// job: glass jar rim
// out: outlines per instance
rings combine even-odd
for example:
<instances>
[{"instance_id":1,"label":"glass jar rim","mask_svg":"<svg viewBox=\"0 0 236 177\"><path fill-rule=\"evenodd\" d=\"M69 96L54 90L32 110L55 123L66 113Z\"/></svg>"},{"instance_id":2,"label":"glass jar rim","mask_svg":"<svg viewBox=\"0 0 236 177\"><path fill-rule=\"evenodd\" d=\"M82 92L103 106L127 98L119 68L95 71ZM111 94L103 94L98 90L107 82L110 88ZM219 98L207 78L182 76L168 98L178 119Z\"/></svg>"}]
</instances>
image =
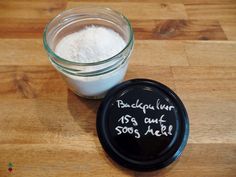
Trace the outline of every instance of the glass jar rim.
<instances>
[{"instance_id":1,"label":"glass jar rim","mask_svg":"<svg viewBox=\"0 0 236 177\"><path fill-rule=\"evenodd\" d=\"M77 7L66 10L60 13L52 19L49 22L46 26L43 33L43 43L44 47L47 51L47 52L60 61L64 63L76 65L81 66L92 66L106 63L110 61L114 58L122 53L129 47L130 43L132 43L133 39L133 30L130 22L127 17L124 16L124 15L117 11L107 7L89 6L80 6L82 7ZM103 60L97 62L83 63L66 60L66 59L59 56L49 47L46 36L48 31L48 28L49 24L62 15L71 11L79 9L83 9L84 8L93 8L107 10L111 11L115 13L125 20L127 22L129 30L129 37L128 41L126 45L120 52L113 56Z\"/></svg>"}]
</instances>

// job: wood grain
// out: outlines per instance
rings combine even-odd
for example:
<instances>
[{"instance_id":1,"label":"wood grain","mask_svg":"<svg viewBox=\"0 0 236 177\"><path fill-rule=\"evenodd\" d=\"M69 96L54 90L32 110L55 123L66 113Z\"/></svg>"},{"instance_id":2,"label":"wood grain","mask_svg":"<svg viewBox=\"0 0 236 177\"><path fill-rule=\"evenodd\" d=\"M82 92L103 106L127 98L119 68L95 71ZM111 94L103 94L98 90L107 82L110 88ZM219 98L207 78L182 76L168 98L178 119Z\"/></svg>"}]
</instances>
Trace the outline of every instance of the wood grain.
<instances>
[{"instance_id":1,"label":"wood grain","mask_svg":"<svg viewBox=\"0 0 236 177\"><path fill-rule=\"evenodd\" d=\"M220 23L226 35L229 40L234 40L235 42L236 38L236 20L220 20Z\"/></svg>"},{"instance_id":2,"label":"wood grain","mask_svg":"<svg viewBox=\"0 0 236 177\"><path fill-rule=\"evenodd\" d=\"M46 19L54 17L56 15L64 9L65 9L66 3L64 2L42 2L38 1L33 3L29 2L25 1L27 2L15 1L16 2L1 1L0 4L0 18L9 18L26 19L31 18L36 19L40 18L41 19Z\"/></svg>"},{"instance_id":3,"label":"wood grain","mask_svg":"<svg viewBox=\"0 0 236 177\"><path fill-rule=\"evenodd\" d=\"M217 19L232 20L236 19L236 3L234 2L235 3L226 4L222 3L218 4L203 4L205 3L199 4L187 4L185 5L187 14L189 19Z\"/></svg>"},{"instance_id":4,"label":"wood grain","mask_svg":"<svg viewBox=\"0 0 236 177\"><path fill-rule=\"evenodd\" d=\"M14 160L16 165L14 176L47 176L51 177L58 176L89 176L93 173L93 176L104 176L104 173L108 173L114 176L140 176L158 177L162 176L175 177L180 177L188 174L194 177L199 177L199 169L201 169L201 175L212 177L218 177L225 176L234 177L235 170L234 169L235 161L235 146L224 144L221 145L217 144L190 144L186 149L185 153L173 166L157 172L142 173L138 172L128 171L112 163L112 161L106 157L102 149L95 145L99 145L98 141L95 143L89 141L85 143L92 146L90 147L92 148L84 149L79 146L56 144L18 145L13 146L8 144L0 146L1 164L5 164L2 159ZM9 175L7 171L2 168L0 172L3 176ZM188 166L184 165L187 160ZM13 155L8 152L15 152ZM65 167L64 163L69 164ZM24 158L24 164L21 163ZM227 154L233 154L230 156ZM98 160L101 163L97 163ZM97 153L94 152L95 149ZM214 161L214 163L210 162Z\"/></svg>"},{"instance_id":5,"label":"wood grain","mask_svg":"<svg viewBox=\"0 0 236 177\"><path fill-rule=\"evenodd\" d=\"M207 66L203 67L195 66L191 67L172 67L173 76L175 81L175 87L183 99L190 99L215 101L216 103L222 101L231 101L229 102L235 101L236 97L236 90L235 86L236 82L236 72L235 67L223 67ZM208 94L203 94L206 93Z\"/></svg>"},{"instance_id":6,"label":"wood grain","mask_svg":"<svg viewBox=\"0 0 236 177\"><path fill-rule=\"evenodd\" d=\"M214 42L210 41L204 42L198 42L190 41L185 43L185 49L188 61L190 65L195 66L236 66L235 60L236 56L236 49L235 51L236 43L234 42L226 42L220 41Z\"/></svg>"},{"instance_id":7,"label":"wood grain","mask_svg":"<svg viewBox=\"0 0 236 177\"><path fill-rule=\"evenodd\" d=\"M145 2L154 2L163 3L161 2L176 3L193 4L205 3L206 4L211 4L234 3L234 0L213 0L215 1L209 0L193 0L195 1L189 0L167 0L169 1L163 0L146 0ZM109 3L114 2L127 2L127 0L79 0L82 2L105 2ZM77 2L77 0L42 0L39 2L53 2L57 1L64 2ZM20 0L20 2L37 2L37 0ZM130 2L143 2L142 0L133 0ZM19 2L19 0L7 0L10 2Z\"/></svg>"},{"instance_id":8,"label":"wood grain","mask_svg":"<svg viewBox=\"0 0 236 177\"><path fill-rule=\"evenodd\" d=\"M131 23L134 29L135 35L135 39L142 40L152 39L163 40L225 40L227 39L218 21L214 20L132 20Z\"/></svg>"},{"instance_id":9,"label":"wood grain","mask_svg":"<svg viewBox=\"0 0 236 177\"><path fill-rule=\"evenodd\" d=\"M166 41L149 41L144 40L140 41L136 41L133 53L131 57L131 61L129 62L140 65L157 66L174 66L178 65L183 66L189 65L185 54L184 47L184 43L181 41L174 41L170 42ZM150 48L151 49L157 52L150 52ZM171 53L167 51L172 51Z\"/></svg>"},{"instance_id":10,"label":"wood grain","mask_svg":"<svg viewBox=\"0 0 236 177\"><path fill-rule=\"evenodd\" d=\"M44 19L34 19L12 18L0 18L1 23L0 24L0 38L7 38L5 39L14 38L22 39L29 38L38 38L42 39L44 29L50 18Z\"/></svg>"},{"instance_id":11,"label":"wood grain","mask_svg":"<svg viewBox=\"0 0 236 177\"><path fill-rule=\"evenodd\" d=\"M181 177L185 176L198 177L235 177L236 171L236 43L236 4L235 0L149 0L145 1L139 0L126 1L126 0L68 0L1 0L0 5L0 143L0 177L6 177L10 176L21 177L99 176L106 177L110 176L129 177ZM96 5L110 7L121 12L130 19L135 33L135 45L125 79L140 78L147 78L156 80L166 85L175 91L183 101L188 111L190 122L190 135L188 143L180 159L168 167L159 171L142 173L124 169L111 160L104 152L97 137L96 128L96 112L101 100L88 100L77 96L69 90L62 78L51 65L44 50L42 40L43 29L50 19L65 9L83 5ZM8 172L8 162L14 163L13 172Z\"/></svg>"},{"instance_id":12,"label":"wood grain","mask_svg":"<svg viewBox=\"0 0 236 177\"><path fill-rule=\"evenodd\" d=\"M0 55L1 59L0 61L0 65L48 65L49 63L46 53L43 47L43 40L41 39L13 39L0 39Z\"/></svg>"},{"instance_id":13,"label":"wood grain","mask_svg":"<svg viewBox=\"0 0 236 177\"><path fill-rule=\"evenodd\" d=\"M87 2L89 3L81 2L69 2L67 6L67 9L83 5L97 6L98 5L102 7L107 7L118 10L130 19L185 19L187 18L187 14L186 14L184 5L180 3L169 3L171 4L163 3L147 3L141 2L137 3L133 2L120 2L118 3L114 2L110 3L102 2L98 4L96 3L98 2Z\"/></svg>"}]
</instances>

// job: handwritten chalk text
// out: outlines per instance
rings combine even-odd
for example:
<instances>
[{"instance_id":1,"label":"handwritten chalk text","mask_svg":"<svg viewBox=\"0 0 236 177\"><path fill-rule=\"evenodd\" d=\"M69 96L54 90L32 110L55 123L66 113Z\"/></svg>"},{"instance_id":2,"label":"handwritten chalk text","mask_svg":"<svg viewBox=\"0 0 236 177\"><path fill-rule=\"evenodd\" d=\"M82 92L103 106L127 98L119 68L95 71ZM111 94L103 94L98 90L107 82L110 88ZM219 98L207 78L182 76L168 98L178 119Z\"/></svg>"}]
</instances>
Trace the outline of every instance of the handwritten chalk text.
<instances>
[{"instance_id":1,"label":"handwritten chalk text","mask_svg":"<svg viewBox=\"0 0 236 177\"><path fill-rule=\"evenodd\" d=\"M145 115L147 111L148 110L153 110L151 111L159 110L172 111L174 108L175 107L170 105L164 104L162 104L159 98L158 100L157 98L156 105L142 103L138 98L136 101L136 102L131 104L127 103L126 104L123 100L119 100L115 101L117 102L117 107L122 109L126 108L137 109L141 109Z\"/></svg>"}]
</instances>

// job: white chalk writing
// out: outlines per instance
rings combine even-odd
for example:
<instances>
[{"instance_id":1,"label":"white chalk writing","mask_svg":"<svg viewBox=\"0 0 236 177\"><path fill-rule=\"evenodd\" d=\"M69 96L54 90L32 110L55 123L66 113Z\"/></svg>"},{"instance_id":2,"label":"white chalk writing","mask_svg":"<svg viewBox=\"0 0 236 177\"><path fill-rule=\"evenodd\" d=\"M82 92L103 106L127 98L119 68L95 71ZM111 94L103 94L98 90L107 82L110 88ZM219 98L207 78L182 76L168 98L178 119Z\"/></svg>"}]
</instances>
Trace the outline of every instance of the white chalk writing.
<instances>
[{"instance_id":1,"label":"white chalk writing","mask_svg":"<svg viewBox=\"0 0 236 177\"><path fill-rule=\"evenodd\" d=\"M172 134L173 129L173 125L168 123L166 116L164 112L165 111L171 111L175 109L175 107L171 105L161 103L161 99L157 99L155 105L143 103L138 99L133 103L129 103L125 102L122 100L118 100L116 101L117 105L118 108L123 109L139 109L144 113L142 114L147 115L147 111L163 111L160 113L162 113L160 117L153 118L145 116L144 117L140 122L140 117L138 123L137 119L135 117L129 114L124 115L120 117L117 121L119 125L115 127L115 128L117 135L125 134L129 134L134 136L135 138L139 138L142 136L151 135L159 137L162 136L171 136ZM139 123L141 123L143 128L143 124L146 125L147 129L141 134L139 130Z\"/></svg>"}]
</instances>

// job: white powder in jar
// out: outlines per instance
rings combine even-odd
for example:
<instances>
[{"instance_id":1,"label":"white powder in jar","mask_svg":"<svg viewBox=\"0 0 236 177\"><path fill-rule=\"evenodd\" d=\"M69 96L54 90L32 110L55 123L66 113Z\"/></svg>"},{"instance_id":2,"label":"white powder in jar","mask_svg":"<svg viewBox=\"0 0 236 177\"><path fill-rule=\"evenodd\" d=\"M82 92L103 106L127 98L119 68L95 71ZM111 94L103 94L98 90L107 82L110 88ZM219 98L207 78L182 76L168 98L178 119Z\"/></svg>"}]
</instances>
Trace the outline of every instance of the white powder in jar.
<instances>
[{"instance_id":1,"label":"white powder in jar","mask_svg":"<svg viewBox=\"0 0 236 177\"><path fill-rule=\"evenodd\" d=\"M90 25L79 31L68 35L61 39L57 45L55 49L55 53L59 56L67 60L82 63L89 63L101 61L109 58L114 56L120 52L120 51L126 47L126 43L122 37L116 32L111 29L99 26ZM63 73L64 78L68 84L69 88L79 95L89 97L99 97L103 96L105 92L123 80L127 69L128 63L128 59L124 64L115 70L111 72L104 74L96 76L88 77L79 76Z\"/></svg>"},{"instance_id":2,"label":"white powder in jar","mask_svg":"<svg viewBox=\"0 0 236 177\"><path fill-rule=\"evenodd\" d=\"M63 38L57 45L55 49L55 53L61 57L67 60L82 63L89 63L96 62L107 59L117 54L124 48L126 44L122 37L116 32L114 30L100 26L96 26L92 25L88 26L81 30L77 32L68 35Z\"/></svg>"}]
</instances>

